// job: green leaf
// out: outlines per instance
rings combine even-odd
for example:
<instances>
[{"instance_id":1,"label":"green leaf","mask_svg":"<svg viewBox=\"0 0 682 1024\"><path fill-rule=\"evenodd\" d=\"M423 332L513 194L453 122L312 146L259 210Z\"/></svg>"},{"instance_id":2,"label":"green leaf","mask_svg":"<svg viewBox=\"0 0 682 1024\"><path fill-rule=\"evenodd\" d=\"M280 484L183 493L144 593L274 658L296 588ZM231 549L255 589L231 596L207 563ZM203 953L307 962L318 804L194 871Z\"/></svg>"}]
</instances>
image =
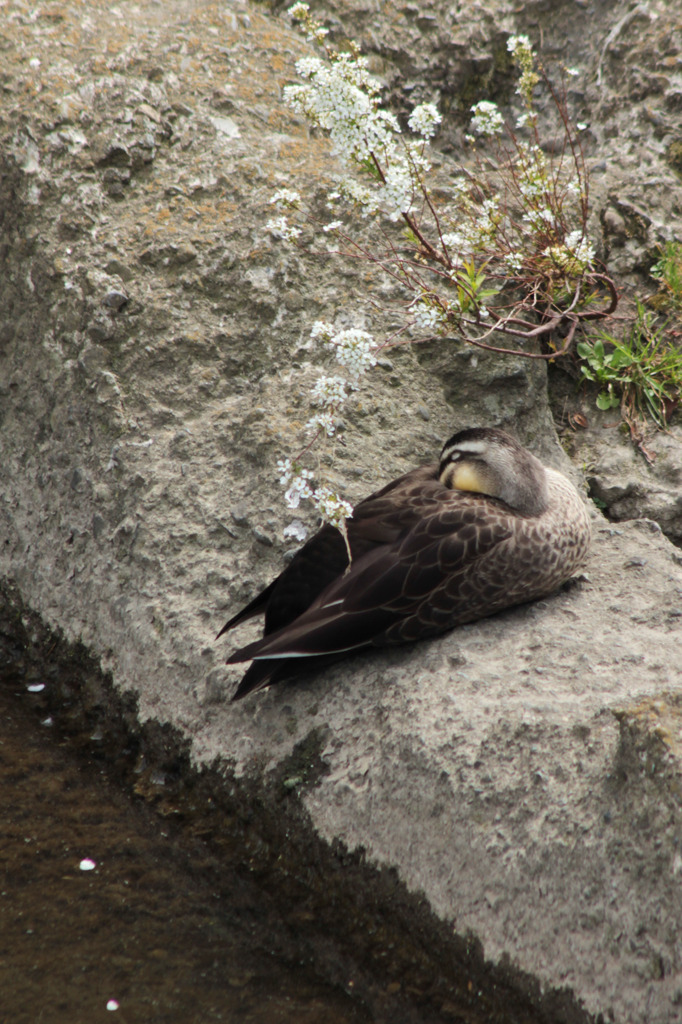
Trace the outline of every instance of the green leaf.
<instances>
[{"instance_id":1,"label":"green leaf","mask_svg":"<svg viewBox=\"0 0 682 1024\"><path fill-rule=\"evenodd\" d=\"M598 396L596 402L598 408L605 411L619 405L620 399L611 393L607 392L601 392Z\"/></svg>"},{"instance_id":2,"label":"green leaf","mask_svg":"<svg viewBox=\"0 0 682 1024\"><path fill-rule=\"evenodd\" d=\"M612 355L610 359L610 365L614 370L631 364L633 361L631 354L622 349L617 349Z\"/></svg>"}]
</instances>

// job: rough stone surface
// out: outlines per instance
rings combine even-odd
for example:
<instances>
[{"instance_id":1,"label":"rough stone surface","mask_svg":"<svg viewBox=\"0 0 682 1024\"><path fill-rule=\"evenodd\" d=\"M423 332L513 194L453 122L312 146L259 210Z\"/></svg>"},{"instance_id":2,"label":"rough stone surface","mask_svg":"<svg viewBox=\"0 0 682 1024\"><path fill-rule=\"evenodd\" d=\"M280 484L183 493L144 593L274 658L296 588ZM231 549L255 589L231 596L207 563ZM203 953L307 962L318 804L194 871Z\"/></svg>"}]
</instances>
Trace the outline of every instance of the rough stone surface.
<instances>
[{"instance_id":1,"label":"rough stone surface","mask_svg":"<svg viewBox=\"0 0 682 1024\"><path fill-rule=\"evenodd\" d=\"M275 574L292 545L274 471L276 458L298 450L313 357L306 343L311 322L320 317L390 330L390 316L375 306L395 296L367 268L309 259L276 246L263 230L270 194L302 174L317 196L335 168L326 146L282 106L279 92L307 45L267 10L233 2L220 6L176 2L124 10L99 3L13 6L3 25L0 376L1 574L16 581L26 602L50 624L86 644L121 689L137 691L141 715L170 722L192 737L197 764L222 757L236 775L262 778L316 728L324 729L326 774L302 797L315 829L390 866L461 934L473 932L492 961L510 961L549 988L569 987L588 1011L621 1022L670 1022L682 1001L680 801L682 568L680 555L649 519L610 524L595 516L595 542L585 578L552 598L409 650L355 659L310 682L230 705L233 681L212 638L226 617ZM625 288L644 287L656 244L680 231L676 106L681 90L681 32L668 5L507 4L488 2L471 15L439 2L396 7L338 2L329 13L339 31L362 38L394 97L437 98L446 110L441 171L457 162L465 107L486 95L511 96L505 34L522 30L544 40L546 61L560 56L581 69L573 98L576 115L590 124L585 143L593 177L594 219L605 258ZM544 366L431 346L391 352L351 410L334 469L353 501L419 461L431 460L445 436L471 422L507 425L553 465L570 467L551 426ZM675 540L680 538L679 434L656 438L660 458L647 470L589 405L587 435L564 434L565 445L615 519L651 515Z\"/></svg>"},{"instance_id":2,"label":"rough stone surface","mask_svg":"<svg viewBox=\"0 0 682 1024\"><path fill-rule=\"evenodd\" d=\"M611 431L614 435L610 445L605 444L603 431L599 432L598 440L594 443L593 431L589 430L579 440L577 451L584 460L587 470L587 479L594 497L603 503L610 519L619 521L643 515L658 522L665 534L677 545L682 544L682 449L679 426L667 432L656 433L647 440L647 451L655 460L652 465L634 448L627 437Z\"/></svg>"}]
</instances>

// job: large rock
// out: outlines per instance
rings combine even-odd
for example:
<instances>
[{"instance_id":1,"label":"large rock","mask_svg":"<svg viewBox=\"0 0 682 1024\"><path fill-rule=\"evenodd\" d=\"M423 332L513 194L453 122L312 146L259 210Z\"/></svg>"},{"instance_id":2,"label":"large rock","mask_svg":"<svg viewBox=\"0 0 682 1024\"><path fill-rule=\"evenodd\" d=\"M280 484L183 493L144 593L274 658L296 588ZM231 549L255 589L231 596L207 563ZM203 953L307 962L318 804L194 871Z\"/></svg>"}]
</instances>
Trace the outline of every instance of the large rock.
<instances>
[{"instance_id":1,"label":"large rock","mask_svg":"<svg viewBox=\"0 0 682 1024\"><path fill-rule=\"evenodd\" d=\"M591 1012L611 1013L616 1021L670 1021L681 992L676 928L682 908L679 886L679 745L681 735L679 637L682 608L682 557L662 539L656 524L642 520L616 528L598 524L586 579L557 597L501 615L410 651L355 659L350 669L341 667L296 690L282 688L235 710L219 708L201 738L206 756L222 749L226 734L239 735L233 750L239 772L277 765L314 728L327 730L322 756L328 771L304 799L315 825L329 840L340 837L350 847L362 846L381 863L395 864L412 890L423 890L438 915L453 920L458 933L477 935L493 962L508 957L550 986L568 986Z\"/></svg>"},{"instance_id":2,"label":"large rock","mask_svg":"<svg viewBox=\"0 0 682 1024\"><path fill-rule=\"evenodd\" d=\"M670 1022L682 997L679 944L679 633L682 614L682 570L678 553L648 520L611 526L595 516L595 542L586 577L557 596L408 650L355 659L315 680L230 705L233 679L212 639L225 618L281 568L289 520L276 484L275 459L297 450L314 358L306 343L311 322L320 317L382 329L373 301L386 295L386 283L324 257L313 261L275 245L263 228L273 190L301 178L317 197L335 168L323 139L313 136L281 105L280 90L307 45L279 21L247 5L140 4L131 22L110 5L66 3L57 9L15 10L6 25L0 129L3 135L1 388L2 572L49 625L86 644L120 689L138 693L140 716L172 723L192 740L197 765L220 756L243 785L263 782L311 734L322 738L319 780L301 794L312 825L324 838L366 848L370 861L390 866L461 934L474 933L493 962L510 962L549 988L568 986L587 1010L625 1022ZM452 347L393 351L367 384L350 415L334 469L353 500L434 453L453 429L476 421L508 425L554 465L568 465L551 427L543 366L519 358L503 362ZM470 28L477 83L490 86L504 30L528 27L493 4ZM427 56L406 50L408 9L390 22L395 53L425 96L433 89ZM578 46L585 79L613 68L608 35L627 11L614 5L594 53ZM445 69L452 94L472 52L462 36ZM448 15L435 3L409 31L425 36ZM589 11L571 4L572 32L587 41ZM595 159L609 123L594 106ZM456 151L457 107L452 105L449 146ZM336 4L337 18L356 17L352 5ZM641 256L632 252L624 271L635 273ZM603 171L616 183L620 158ZM634 135L623 160L637 161ZM651 48L654 22L644 19Z\"/></svg>"}]
</instances>

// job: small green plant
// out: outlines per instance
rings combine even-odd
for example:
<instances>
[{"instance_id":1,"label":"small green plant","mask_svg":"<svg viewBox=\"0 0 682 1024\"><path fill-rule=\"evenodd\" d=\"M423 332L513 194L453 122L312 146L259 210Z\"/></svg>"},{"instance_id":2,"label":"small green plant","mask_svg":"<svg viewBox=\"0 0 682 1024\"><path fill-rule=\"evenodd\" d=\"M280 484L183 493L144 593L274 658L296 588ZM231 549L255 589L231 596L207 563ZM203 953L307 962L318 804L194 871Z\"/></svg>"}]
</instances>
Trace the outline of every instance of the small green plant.
<instances>
[{"instance_id":1,"label":"small green plant","mask_svg":"<svg viewBox=\"0 0 682 1024\"><path fill-rule=\"evenodd\" d=\"M678 310L682 309L682 244L676 241L669 241L660 249L660 257L651 269L651 276L660 282L663 301Z\"/></svg>"},{"instance_id":2,"label":"small green plant","mask_svg":"<svg viewBox=\"0 0 682 1024\"><path fill-rule=\"evenodd\" d=\"M599 332L594 342L582 342L577 345L578 356L584 361L580 367L585 378L601 385L596 404L603 410L618 407L633 436L641 434L639 420L647 414L661 429L665 427L679 400L682 389L682 353L669 339L668 324L656 325L657 316L638 302L636 318L621 340L605 332Z\"/></svg>"},{"instance_id":3,"label":"small green plant","mask_svg":"<svg viewBox=\"0 0 682 1024\"><path fill-rule=\"evenodd\" d=\"M607 352L603 341L601 337L591 343L585 342L578 343L577 350L579 357L584 361L581 366L581 371L584 377L603 386L603 390L597 396L596 405L603 411L620 405L621 395L618 387L620 382L618 370L618 350Z\"/></svg>"}]
</instances>

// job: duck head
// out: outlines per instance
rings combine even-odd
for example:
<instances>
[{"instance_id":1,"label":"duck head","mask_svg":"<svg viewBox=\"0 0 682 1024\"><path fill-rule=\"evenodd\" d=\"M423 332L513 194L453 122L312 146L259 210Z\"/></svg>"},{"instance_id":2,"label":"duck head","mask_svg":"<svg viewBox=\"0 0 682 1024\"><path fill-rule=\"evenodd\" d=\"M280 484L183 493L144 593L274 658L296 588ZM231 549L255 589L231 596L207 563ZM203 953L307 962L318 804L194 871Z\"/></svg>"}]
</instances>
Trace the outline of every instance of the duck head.
<instances>
[{"instance_id":1,"label":"duck head","mask_svg":"<svg viewBox=\"0 0 682 1024\"><path fill-rule=\"evenodd\" d=\"M548 507L548 486L545 468L539 460L524 448L510 434L495 428L470 428L457 433L446 442L441 452L439 474L440 482L448 488L480 493L503 501L521 515L538 516Z\"/></svg>"}]
</instances>

